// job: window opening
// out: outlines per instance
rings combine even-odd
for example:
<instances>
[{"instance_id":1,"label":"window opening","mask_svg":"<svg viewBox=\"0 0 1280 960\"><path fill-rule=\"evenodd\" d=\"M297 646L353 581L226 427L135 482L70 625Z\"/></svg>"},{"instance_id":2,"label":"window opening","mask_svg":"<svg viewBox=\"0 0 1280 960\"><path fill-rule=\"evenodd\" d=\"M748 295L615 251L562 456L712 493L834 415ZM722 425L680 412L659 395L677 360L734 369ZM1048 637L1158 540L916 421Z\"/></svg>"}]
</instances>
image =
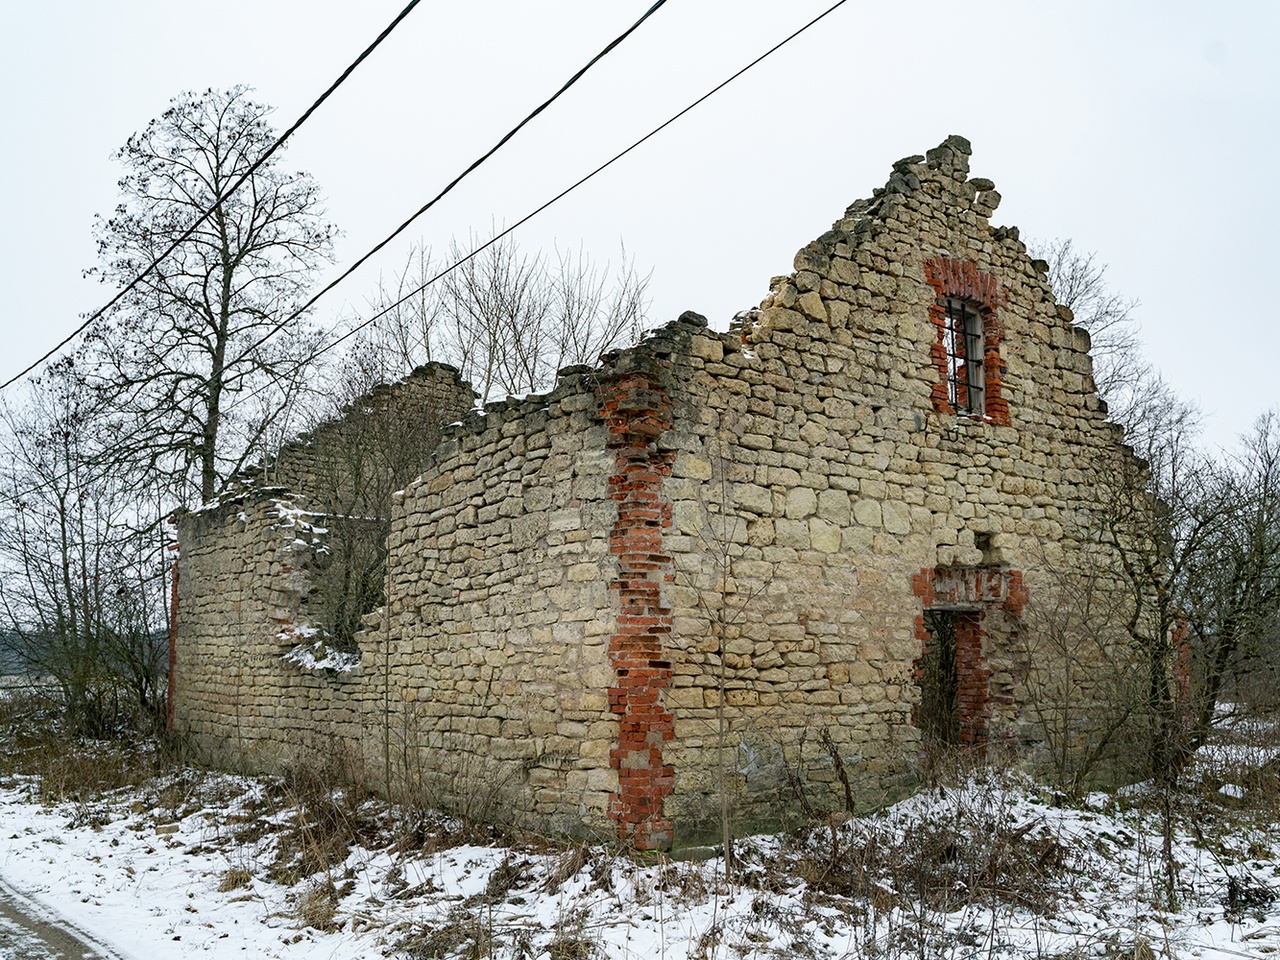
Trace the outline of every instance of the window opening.
<instances>
[{"instance_id":1,"label":"window opening","mask_svg":"<svg viewBox=\"0 0 1280 960\"><path fill-rule=\"evenodd\" d=\"M964 300L949 298L945 301L946 317L944 332L944 346L947 357L947 377L948 397L953 410L960 415L983 416L985 387L983 322L981 313L978 308Z\"/></svg>"},{"instance_id":2,"label":"window opening","mask_svg":"<svg viewBox=\"0 0 1280 960\"><path fill-rule=\"evenodd\" d=\"M917 724L924 737L926 748L958 745L960 738L959 688L957 667L956 634L957 613L953 611L927 610L924 614L924 626L930 637L922 658L920 679L921 697L917 715Z\"/></svg>"}]
</instances>

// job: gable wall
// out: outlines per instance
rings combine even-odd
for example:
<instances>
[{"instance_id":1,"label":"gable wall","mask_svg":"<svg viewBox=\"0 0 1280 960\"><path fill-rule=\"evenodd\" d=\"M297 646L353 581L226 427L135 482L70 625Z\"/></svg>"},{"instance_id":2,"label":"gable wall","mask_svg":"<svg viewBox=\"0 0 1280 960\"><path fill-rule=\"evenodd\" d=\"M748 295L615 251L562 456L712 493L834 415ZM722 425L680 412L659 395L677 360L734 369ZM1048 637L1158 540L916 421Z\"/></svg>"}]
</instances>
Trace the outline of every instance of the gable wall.
<instances>
[{"instance_id":1,"label":"gable wall","mask_svg":"<svg viewBox=\"0 0 1280 960\"><path fill-rule=\"evenodd\" d=\"M967 144L955 138L929 156L898 164L886 193L854 206L832 231L796 255L796 273L780 280L738 338L692 331L689 355L673 371L676 417L670 443L679 450L665 491L674 517L668 546L674 556L671 708L676 732L664 755L676 775L666 813L694 836L713 834L719 817L722 689L727 745L725 784L737 818L762 824L796 803L797 783L814 805L842 805L844 786L831 752L837 752L858 804L873 804L905 786L918 768L921 742L913 721L924 632L921 619L936 569L995 567L1016 593L982 600L984 641L968 650L984 693L969 692L971 719L992 740L1026 747L1042 736L1027 700L1035 637L1018 627L1028 591L1047 601L1059 570L1096 567L1096 498L1122 453L1089 378L1088 340L1055 305L1044 274L1012 232L990 228L986 220L998 198L990 184L967 178ZM987 284L999 283L1000 368L993 368L986 422L940 412L930 261L963 263Z\"/></svg>"}]
</instances>

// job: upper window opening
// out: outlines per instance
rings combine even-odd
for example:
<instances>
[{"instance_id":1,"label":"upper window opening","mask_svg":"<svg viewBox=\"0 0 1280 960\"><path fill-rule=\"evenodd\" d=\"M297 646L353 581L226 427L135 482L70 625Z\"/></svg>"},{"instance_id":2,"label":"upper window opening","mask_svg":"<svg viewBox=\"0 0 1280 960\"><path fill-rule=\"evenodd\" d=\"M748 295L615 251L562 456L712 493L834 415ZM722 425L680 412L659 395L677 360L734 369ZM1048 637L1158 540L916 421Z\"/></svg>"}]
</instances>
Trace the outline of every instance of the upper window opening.
<instances>
[{"instance_id":1,"label":"upper window opening","mask_svg":"<svg viewBox=\"0 0 1280 960\"><path fill-rule=\"evenodd\" d=\"M944 346L946 354L947 391L951 407L957 414L978 417L985 415L985 385L983 319L980 310L968 301L949 297L945 302Z\"/></svg>"},{"instance_id":2,"label":"upper window opening","mask_svg":"<svg viewBox=\"0 0 1280 960\"><path fill-rule=\"evenodd\" d=\"M937 334L929 345L928 357L937 376L930 388L930 399L935 412L965 417L1001 426L1009 426L1009 402L1003 394L1004 367L1001 354L1006 332L998 310L1007 303L1007 293L994 275L980 270L973 261L940 255L923 260L925 279L936 295L929 307L927 316Z\"/></svg>"}]
</instances>

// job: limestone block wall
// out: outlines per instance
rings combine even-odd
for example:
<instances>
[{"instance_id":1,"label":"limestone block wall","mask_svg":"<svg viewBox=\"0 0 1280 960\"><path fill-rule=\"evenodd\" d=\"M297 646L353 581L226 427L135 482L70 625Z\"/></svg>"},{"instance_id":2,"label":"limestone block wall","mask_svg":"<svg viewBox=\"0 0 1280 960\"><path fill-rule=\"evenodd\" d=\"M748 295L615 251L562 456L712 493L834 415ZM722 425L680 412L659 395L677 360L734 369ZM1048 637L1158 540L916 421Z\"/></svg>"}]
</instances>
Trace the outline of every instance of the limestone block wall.
<instances>
[{"instance_id":1,"label":"limestone block wall","mask_svg":"<svg viewBox=\"0 0 1280 960\"><path fill-rule=\"evenodd\" d=\"M369 782L472 815L572 834L615 834L609 810L619 783L609 757L618 739L618 721L611 712L609 645L616 619L611 591L618 571L610 537L618 512L608 486L615 462L598 409L595 378L582 369L567 372L549 396L495 404L449 428L422 475L396 496L388 551L387 606L366 617L366 629L356 636L359 664L302 665L287 656L311 631L311 574L327 539L323 515L301 512L276 489L254 489L221 506L182 518L174 704L174 728L208 759L242 769L272 771L339 751Z\"/></svg>"},{"instance_id":2,"label":"limestone block wall","mask_svg":"<svg viewBox=\"0 0 1280 960\"><path fill-rule=\"evenodd\" d=\"M607 490L612 463L589 374L569 371L549 396L490 405L448 432L428 470L405 490L397 507L389 544L388 606L383 627L389 638L389 674L399 697L409 775L425 778L456 809L478 804L540 828L575 833L612 829L607 813L618 779L608 760L619 729L610 712L608 645L616 614L609 588L618 568L609 546L617 509ZM358 638L363 649L375 632Z\"/></svg>"},{"instance_id":3,"label":"limestone block wall","mask_svg":"<svg viewBox=\"0 0 1280 960\"><path fill-rule=\"evenodd\" d=\"M172 682L174 727L205 760L249 771L276 772L288 763L347 750L355 760L361 752L361 717L373 692L360 690L358 677L303 669L283 658L305 638L308 625L309 569L326 533L311 522L314 518L285 498L286 491L267 488L182 517L178 524L182 549L177 603L179 628L174 639Z\"/></svg>"},{"instance_id":4,"label":"limestone block wall","mask_svg":"<svg viewBox=\"0 0 1280 960\"><path fill-rule=\"evenodd\" d=\"M393 499L384 607L366 618L355 670L307 670L283 657L309 622L307 569L325 538L265 491L183 520L174 725L208 755L266 770L318 743L347 752L372 781L472 814L565 833L612 836L653 849L715 836L724 797L738 829L775 824L808 809L874 804L908 787L921 766L921 675L932 642L927 612L955 612L960 744L974 752L1008 748L1034 760L1070 737L1091 737L1111 681L1075 658L1078 639L1089 639L1105 661L1107 623L1122 622L1122 591L1109 589L1115 559L1097 533L1111 475L1133 465L1093 388L1087 337L1053 301L1044 265L1029 258L1016 230L989 224L1000 197L990 182L968 176L968 143L952 137L933 152L898 162L888 183L797 254L792 274L775 279L764 303L726 334L690 313L592 367L566 369L551 394L490 405L446 429L419 476ZM982 416L957 414L946 390L945 302L960 299L982 314L985 378ZM1070 575L1093 576L1103 616L1062 628L1034 614L1070 591ZM1053 698L1069 698L1075 718L1054 728Z\"/></svg>"},{"instance_id":5,"label":"limestone block wall","mask_svg":"<svg viewBox=\"0 0 1280 960\"><path fill-rule=\"evenodd\" d=\"M353 529L390 523L393 484L406 472L416 477L430 461L446 423L463 418L472 408L475 394L452 367L432 363L418 369L399 383L380 387L351 405L343 416L284 446L274 461L242 476L238 494L216 509L185 515L178 526L182 549L177 594L179 628L174 639L173 724L203 755L214 761L254 770L272 770L339 752L373 781L405 788L413 710L406 708L405 678L391 673L387 631L368 631L356 656L309 648L332 610L323 593ZM385 617L371 616L369 624L385 625ZM300 662L290 662L290 653L301 653Z\"/></svg>"},{"instance_id":6,"label":"limestone block wall","mask_svg":"<svg viewBox=\"0 0 1280 960\"><path fill-rule=\"evenodd\" d=\"M372 392L349 405L340 416L325 422L283 446L276 457L246 477L251 483L285 487L304 496L312 509L322 512L364 516L388 515L390 494L425 468L446 424L459 420L475 406L476 394L451 365L433 362L419 367L397 383L378 385Z\"/></svg>"}]
</instances>

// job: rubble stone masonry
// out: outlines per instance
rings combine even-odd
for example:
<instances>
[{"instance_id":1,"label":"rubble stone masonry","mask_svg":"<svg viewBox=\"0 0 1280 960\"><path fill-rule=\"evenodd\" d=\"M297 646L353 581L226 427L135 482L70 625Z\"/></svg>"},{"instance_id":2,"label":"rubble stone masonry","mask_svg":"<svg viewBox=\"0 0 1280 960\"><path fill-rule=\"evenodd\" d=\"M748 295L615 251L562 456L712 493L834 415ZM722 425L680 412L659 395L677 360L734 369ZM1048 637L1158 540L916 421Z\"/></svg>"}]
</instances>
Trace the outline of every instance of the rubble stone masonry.
<instances>
[{"instance_id":1,"label":"rubble stone masonry","mask_svg":"<svg viewBox=\"0 0 1280 960\"><path fill-rule=\"evenodd\" d=\"M716 835L724 798L738 829L776 824L841 797L843 775L859 803L875 804L909 787L921 757L919 664L930 641L925 610L956 610L961 743L976 749L997 740L1034 761L1045 741L1038 634L1024 623L1031 598L1052 596L1059 571L1107 567L1095 535L1106 479L1127 454L1092 385L1088 337L1054 301L1043 263L1030 259L1016 229L989 225L1000 196L989 181L968 177L969 144L954 136L926 155L898 161L887 184L797 254L791 274L775 278L763 303L720 334L690 313L592 367L568 368L550 394L492 404L443 430L443 441L394 504L384 607L367 617L355 671L308 671L283 660L285 625L307 625L307 567L321 561L324 538L280 491L258 491L183 520L173 725L205 754L236 766L269 770L315 753L341 751L371 781L476 815L555 832L620 838L641 847L679 846ZM939 302L959 298L983 313L985 405L979 416L957 416L947 404Z\"/></svg>"}]
</instances>

